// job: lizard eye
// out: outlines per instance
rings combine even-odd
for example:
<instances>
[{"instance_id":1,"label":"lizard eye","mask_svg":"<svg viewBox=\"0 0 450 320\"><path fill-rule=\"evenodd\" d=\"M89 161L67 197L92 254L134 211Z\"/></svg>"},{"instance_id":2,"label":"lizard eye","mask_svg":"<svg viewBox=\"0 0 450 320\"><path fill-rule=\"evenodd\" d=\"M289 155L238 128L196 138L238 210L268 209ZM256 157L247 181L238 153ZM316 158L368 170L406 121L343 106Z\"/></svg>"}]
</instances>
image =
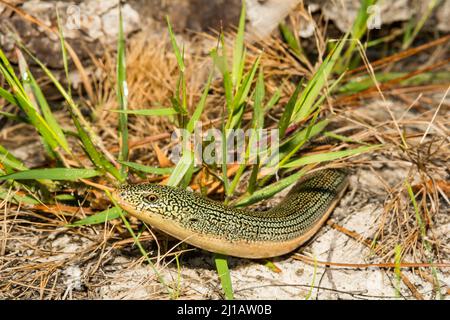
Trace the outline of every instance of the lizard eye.
<instances>
[{"instance_id":1,"label":"lizard eye","mask_svg":"<svg viewBox=\"0 0 450 320\"><path fill-rule=\"evenodd\" d=\"M150 202L153 202L157 200L159 198L154 194L150 194L146 196L146 200Z\"/></svg>"}]
</instances>

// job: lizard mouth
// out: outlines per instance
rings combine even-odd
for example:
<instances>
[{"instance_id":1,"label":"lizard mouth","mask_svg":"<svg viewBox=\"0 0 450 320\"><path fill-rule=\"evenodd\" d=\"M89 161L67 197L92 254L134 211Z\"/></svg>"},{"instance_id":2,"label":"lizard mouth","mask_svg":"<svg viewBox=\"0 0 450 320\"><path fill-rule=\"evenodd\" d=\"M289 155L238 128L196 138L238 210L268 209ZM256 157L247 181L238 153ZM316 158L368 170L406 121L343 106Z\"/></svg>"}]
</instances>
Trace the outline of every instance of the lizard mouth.
<instances>
[{"instance_id":1,"label":"lizard mouth","mask_svg":"<svg viewBox=\"0 0 450 320\"><path fill-rule=\"evenodd\" d=\"M119 189L115 189L111 194L114 201L118 202L118 204L121 200L120 193L121 193Z\"/></svg>"},{"instance_id":2,"label":"lizard mouth","mask_svg":"<svg viewBox=\"0 0 450 320\"><path fill-rule=\"evenodd\" d=\"M128 203L123 199L123 194L121 190L119 189L117 189L113 191L111 195L112 195L112 199L124 210L128 212L130 211L128 210L133 210L134 208Z\"/></svg>"}]
</instances>

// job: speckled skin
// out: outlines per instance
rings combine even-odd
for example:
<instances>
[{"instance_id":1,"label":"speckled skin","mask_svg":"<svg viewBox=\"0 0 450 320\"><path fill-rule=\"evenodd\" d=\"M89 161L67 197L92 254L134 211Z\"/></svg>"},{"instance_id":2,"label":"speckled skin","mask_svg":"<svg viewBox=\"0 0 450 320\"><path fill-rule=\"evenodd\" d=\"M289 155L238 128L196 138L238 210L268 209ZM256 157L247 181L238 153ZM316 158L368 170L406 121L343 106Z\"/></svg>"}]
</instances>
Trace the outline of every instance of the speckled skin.
<instances>
[{"instance_id":1,"label":"speckled skin","mask_svg":"<svg viewBox=\"0 0 450 320\"><path fill-rule=\"evenodd\" d=\"M164 222L173 224L179 230L201 235L216 241L226 241L230 243L261 243L265 242L276 243L281 243L294 240L308 233L321 219L326 214L330 214L329 209L343 191L347 184L347 175L345 171L336 169L328 169L316 172L303 178L292 189L280 204L265 212L255 212L226 206L221 203L203 197L196 193L172 187L152 184L123 185L116 191L115 196L121 206L126 210L132 213L139 213L138 218L145 220L147 215L162 222L156 227L164 231ZM177 237L177 231L168 232ZM152 223L150 217L147 222Z\"/></svg>"}]
</instances>

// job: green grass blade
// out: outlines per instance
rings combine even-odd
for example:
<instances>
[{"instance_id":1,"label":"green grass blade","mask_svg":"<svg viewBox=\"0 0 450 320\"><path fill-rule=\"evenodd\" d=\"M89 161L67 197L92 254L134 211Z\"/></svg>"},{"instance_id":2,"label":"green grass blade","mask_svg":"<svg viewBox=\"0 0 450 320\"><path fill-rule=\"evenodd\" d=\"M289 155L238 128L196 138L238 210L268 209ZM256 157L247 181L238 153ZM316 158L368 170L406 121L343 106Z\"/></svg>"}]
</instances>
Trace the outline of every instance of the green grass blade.
<instances>
[{"instance_id":1,"label":"green grass blade","mask_svg":"<svg viewBox=\"0 0 450 320\"><path fill-rule=\"evenodd\" d=\"M32 124L52 150L58 149L58 146L63 146L64 144L41 115L37 111L27 96L16 95L16 99L22 111L26 114L29 121ZM70 151L67 148L66 151Z\"/></svg>"},{"instance_id":2,"label":"green grass blade","mask_svg":"<svg viewBox=\"0 0 450 320\"><path fill-rule=\"evenodd\" d=\"M180 114L181 115L185 115L184 110L183 110L178 97L177 98L178 93L178 89L177 88L176 96L170 98L171 102L172 109L174 109L176 113Z\"/></svg>"},{"instance_id":3,"label":"green grass blade","mask_svg":"<svg viewBox=\"0 0 450 320\"><path fill-rule=\"evenodd\" d=\"M181 101L182 109L184 112L182 113L186 115L188 114L187 109L187 97L186 78L184 72L181 72ZM182 58L184 62L184 45L183 47L183 54Z\"/></svg>"},{"instance_id":4,"label":"green grass blade","mask_svg":"<svg viewBox=\"0 0 450 320\"><path fill-rule=\"evenodd\" d=\"M178 113L175 109L171 108L156 108L154 109L149 109L129 110L111 110L111 111L123 114L128 114L146 116L167 116L174 115Z\"/></svg>"},{"instance_id":5,"label":"green grass blade","mask_svg":"<svg viewBox=\"0 0 450 320\"><path fill-rule=\"evenodd\" d=\"M260 67L255 89L254 105L253 108L254 117L253 122L254 120L253 127L255 129L259 129L264 127L264 114L263 103L265 95L264 75L263 72L262 67Z\"/></svg>"},{"instance_id":6,"label":"green grass blade","mask_svg":"<svg viewBox=\"0 0 450 320\"><path fill-rule=\"evenodd\" d=\"M293 137L282 143L279 149L278 158L282 160L278 164L278 168L280 168L294 155L300 150L303 145L315 135L321 132L329 122L327 119L320 121L322 122L316 123L319 112L319 110L315 112L313 117L306 128L294 134ZM261 180L261 184L264 185L270 179L271 175L267 175ZM262 156L266 156L266 151L260 155Z\"/></svg>"},{"instance_id":7,"label":"green grass blade","mask_svg":"<svg viewBox=\"0 0 450 320\"><path fill-rule=\"evenodd\" d=\"M284 158L288 154L295 148L304 141L310 139L314 137L324 130L331 120L325 119L316 123L312 126L308 137L308 127L301 130L292 134L289 138L283 141L280 146L280 158Z\"/></svg>"},{"instance_id":8,"label":"green grass blade","mask_svg":"<svg viewBox=\"0 0 450 320\"><path fill-rule=\"evenodd\" d=\"M234 294L233 292L231 279L226 256L215 254L214 256L217 272L221 282L222 288L223 289L225 294L225 298L228 300L233 300L234 298Z\"/></svg>"},{"instance_id":9,"label":"green grass blade","mask_svg":"<svg viewBox=\"0 0 450 320\"><path fill-rule=\"evenodd\" d=\"M276 90L270 99L267 103L265 107L265 111L267 111L271 109L271 108L275 106L281 97L281 89L280 87L276 89Z\"/></svg>"},{"instance_id":10,"label":"green grass blade","mask_svg":"<svg viewBox=\"0 0 450 320\"><path fill-rule=\"evenodd\" d=\"M232 83L236 88L240 86L240 80L242 76L243 70L243 65L245 55L244 52L244 33L245 29L246 9L245 1L241 1L242 6L236 38L234 45L233 55L232 76Z\"/></svg>"},{"instance_id":11,"label":"green grass blade","mask_svg":"<svg viewBox=\"0 0 450 320\"><path fill-rule=\"evenodd\" d=\"M38 112L30 99L21 83L15 75L9 64L9 62L4 55L3 51L0 48L0 56L1 60L0 67L0 72L8 83L12 90L15 103L26 115L30 122L40 134L44 140L53 151L61 145L64 149L64 144L58 136L52 129L42 116ZM26 78L29 80L28 73L24 73ZM4 97L10 99L10 96L7 95ZM65 148L67 152L69 149Z\"/></svg>"},{"instance_id":12,"label":"green grass blade","mask_svg":"<svg viewBox=\"0 0 450 320\"><path fill-rule=\"evenodd\" d=\"M259 169L260 163L259 158L258 156L257 163L253 165L251 173L249 180L247 191L248 194L253 194L256 189L257 184L257 180Z\"/></svg>"},{"instance_id":13,"label":"green grass blade","mask_svg":"<svg viewBox=\"0 0 450 320\"><path fill-rule=\"evenodd\" d=\"M258 56L258 57L253 64L251 69L244 78L242 82L242 84L239 88L236 94L234 104L234 109L244 103L247 98L250 91L251 85L258 69L260 61L261 56Z\"/></svg>"},{"instance_id":14,"label":"green grass blade","mask_svg":"<svg viewBox=\"0 0 450 320\"><path fill-rule=\"evenodd\" d=\"M183 177L180 183L179 184L180 187L184 189L188 187L192 179L195 169L194 162L192 162L183 176Z\"/></svg>"},{"instance_id":15,"label":"green grass blade","mask_svg":"<svg viewBox=\"0 0 450 320\"><path fill-rule=\"evenodd\" d=\"M303 169L295 173L272 184L256 191L250 196L245 195L238 200L234 205L238 207L245 206L252 204L271 197L295 182L308 172L309 168L303 168Z\"/></svg>"},{"instance_id":16,"label":"green grass blade","mask_svg":"<svg viewBox=\"0 0 450 320\"><path fill-rule=\"evenodd\" d=\"M77 198L73 195L69 194L59 194L54 196L54 199L58 201L75 201L76 199Z\"/></svg>"},{"instance_id":17,"label":"green grass blade","mask_svg":"<svg viewBox=\"0 0 450 320\"><path fill-rule=\"evenodd\" d=\"M294 168L305 165L314 163L318 163L335 160L352 156L371 151L381 147L381 145L372 145L370 146L363 146L353 149L338 151L329 152L316 154L307 156L304 156L299 159L292 161L281 166L283 168Z\"/></svg>"},{"instance_id":18,"label":"green grass blade","mask_svg":"<svg viewBox=\"0 0 450 320\"><path fill-rule=\"evenodd\" d=\"M17 101L15 100L14 95L9 92L3 88L1 86L0 89L0 96L8 102L12 104L17 106Z\"/></svg>"},{"instance_id":19,"label":"green grass blade","mask_svg":"<svg viewBox=\"0 0 450 320\"><path fill-rule=\"evenodd\" d=\"M2 49L0 47L0 64L4 69L5 70L1 72L10 85L11 85L11 83L17 84L15 86L11 86L14 92L12 93L16 94L20 94L25 95L25 92L23 88L20 84L20 80L18 78L15 74L14 69L7 58Z\"/></svg>"},{"instance_id":20,"label":"green grass blade","mask_svg":"<svg viewBox=\"0 0 450 320\"><path fill-rule=\"evenodd\" d=\"M280 273L283 271L272 261L267 259L266 261L265 259L263 265L271 271L275 273Z\"/></svg>"},{"instance_id":21,"label":"green grass blade","mask_svg":"<svg viewBox=\"0 0 450 320\"><path fill-rule=\"evenodd\" d=\"M188 115L187 109L186 94L186 88L185 77L183 72L180 72L180 73L175 90L175 94L174 95L171 99L172 103L172 107L180 114L183 120L184 120L184 116ZM184 127L184 123L180 123L180 127ZM181 99L180 96L180 87L181 89Z\"/></svg>"},{"instance_id":22,"label":"green grass blade","mask_svg":"<svg viewBox=\"0 0 450 320\"><path fill-rule=\"evenodd\" d=\"M230 115L228 120L226 124L226 128L227 130L232 129L236 129L240 127L241 125L242 119L245 109L245 104L240 104L242 105L237 106Z\"/></svg>"},{"instance_id":23,"label":"green grass blade","mask_svg":"<svg viewBox=\"0 0 450 320\"><path fill-rule=\"evenodd\" d=\"M72 119L77 129L79 137L83 145L85 151L94 165L101 171L107 171L111 173L115 178L122 182L125 181L124 180L118 169L113 166L105 157L102 153L98 152L95 146L86 130L84 129L79 120L73 113L72 115Z\"/></svg>"},{"instance_id":24,"label":"green grass blade","mask_svg":"<svg viewBox=\"0 0 450 320\"><path fill-rule=\"evenodd\" d=\"M231 182L229 187L227 190L227 197L229 197L232 195L240 180L241 176L243 173L246 167L246 163L244 161L239 167L234 177ZM228 201L228 199L227 199L225 203L229 202Z\"/></svg>"},{"instance_id":25,"label":"green grass blade","mask_svg":"<svg viewBox=\"0 0 450 320\"><path fill-rule=\"evenodd\" d=\"M248 96L250 91L251 85L256 74L257 68L258 70L260 59L260 55L256 60L252 66L251 70L247 73L243 80L241 85L238 90L234 99L232 111L228 116L228 119L226 123L226 129L230 129L237 128L241 122L245 107L245 102Z\"/></svg>"},{"instance_id":26,"label":"green grass blade","mask_svg":"<svg viewBox=\"0 0 450 320\"><path fill-rule=\"evenodd\" d=\"M35 169L27 170L5 175L0 176L0 181L11 179L16 180L34 180L38 179L59 180L67 180L71 181L83 178L88 178L95 177L101 174L96 170L90 169L60 168L47 168L45 169Z\"/></svg>"},{"instance_id":27,"label":"green grass blade","mask_svg":"<svg viewBox=\"0 0 450 320\"><path fill-rule=\"evenodd\" d=\"M123 22L121 6L119 4L119 28L117 48L117 65L116 69L117 79L117 98L119 107L121 111L126 111L128 108L128 90L126 76L126 68L125 45L125 40L123 28ZM119 127L120 151L118 157L118 161L127 161L129 156L128 135L128 116L126 112L122 112L119 116ZM122 166L120 171L123 178L126 178L126 166Z\"/></svg>"},{"instance_id":28,"label":"green grass blade","mask_svg":"<svg viewBox=\"0 0 450 320\"><path fill-rule=\"evenodd\" d=\"M418 205L412 188L408 181L405 181L405 186L406 184L407 190L414 208L416 220L419 227L422 238L426 239L426 233L425 226L422 219Z\"/></svg>"},{"instance_id":29,"label":"green grass blade","mask_svg":"<svg viewBox=\"0 0 450 320\"><path fill-rule=\"evenodd\" d=\"M420 209L417 203L416 197L410 183L406 179L405 183L408 193L414 208L415 215L420 232L423 243L423 246L428 255L428 262L432 265L431 269L434 280L434 289L437 293L440 300L441 294L440 288L441 288L440 282L438 276L438 270L433 266L432 253L433 248L427 237L426 226L420 212Z\"/></svg>"},{"instance_id":30,"label":"green grass blade","mask_svg":"<svg viewBox=\"0 0 450 320\"><path fill-rule=\"evenodd\" d=\"M0 163L3 167L3 169L0 169L0 173L13 174L17 171L25 171L29 169L19 160L15 157L6 149L0 145ZM55 189L55 184L49 180L41 179L36 180L45 188ZM19 184L14 182L13 185ZM26 186L24 190L27 190Z\"/></svg>"},{"instance_id":31,"label":"green grass blade","mask_svg":"<svg viewBox=\"0 0 450 320\"><path fill-rule=\"evenodd\" d=\"M132 169L146 173L160 175L166 175L171 174L174 170L174 168L161 168L148 166L140 164L134 162L118 161L122 164L127 166Z\"/></svg>"},{"instance_id":32,"label":"green grass blade","mask_svg":"<svg viewBox=\"0 0 450 320\"><path fill-rule=\"evenodd\" d=\"M299 94L302 87L303 81L300 81L291 97L290 98L284 109L284 111L279 121L279 125L278 126L279 130L279 134L281 138L284 136L286 130L290 124L291 122L292 113L294 112L294 108Z\"/></svg>"},{"instance_id":33,"label":"green grass blade","mask_svg":"<svg viewBox=\"0 0 450 320\"><path fill-rule=\"evenodd\" d=\"M305 139L303 140L291 150L289 152L279 163L279 167L280 167L285 164L288 160L300 150L306 142L310 140L313 127L316 125L317 118L320 110L319 110L314 113L314 114L308 125L307 129L306 127Z\"/></svg>"},{"instance_id":34,"label":"green grass blade","mask_svg":"<svg viewBox=\"0 0 450 320\"><path fill-rule=\"evenodd\" d=\"M53 114L42 92L33 75L29 72L31 88L32 88L33 92L41 111L44 118L47 122L50 127L55 133L58 137L61 144L64 150L68 150L70 154L70 149L62 128L61 128Z\"/></svg>"},{"instance_id":35,"label":"green grass blade","mask_svg":"<svg viewBox=\"0 0 450 320\"><path fill-rule=\"evenodd\" d=\"M19 195L11 191L8 191L4 189L0 189L0 199L10 201L16 204L21 204L36 205L41 203L37 200L27 195L25 196Z\"/></svg>"},{"instance_id":36,"label":"green grass blade","mask_svg":"<svg viewBox=\"0 0 450 320\"><path fill-rule=\"evenodd\" d=\"M15 157L5 148L1 145L0 146L0 163L4 166L11 171L11 169L17 170L19 171L23 171L28 169L20 160ZM13 172L9 172L7 173L11 173Z\"/></svg>"},{"instance_id":37,"label":"green grass blade","mask_svg":"<svg viewBox=\"0 0 450 320\"><path fill-rule=\"evenodd\" d=\"M339 61L344 44L348 37L348 32L329 54L318 69L303 91L300 97L295 104L293 115L291 122L297 122L302 120L313 112L312 107L314 106L314 102L319 96L322 90L327 83L327 81L337 61Z\"/></svg>"},{"instance_id":38,"label":"green grass blade","mask_svg":"<svg viewBox=\"0 0 450 320\"><path fill-rule=\"evenodd\" d=\"M291 31L286 25L282 23L282 24L279 25L279 29L283 38L290 48L295 54L299 58L302 54L302 50L300 44L298 40Z\"/></svg>"},{"instance_id":39,"label":"green grass blade","mask_svg":"<svg viewBox=\"0 0 450 320\"><path fill-rule=\"evenodd\" d=\"M335 133L326 131L326 132L323 133L324 136L334 139L339 140L343 142L354 143L366 145L370 145L369 144L362 141L355 140Z\"/></svg>"},{"instance_id":40,"label":"green grass blade","mask_svg":"<svg viewBox=\"0 0 450 320\"><path fill-rule=\"evenodd\" d=\"M182 73L184 73L185 69L185 67L182 55L181 56L180 50L178 45L170 23L169 16L166 16L166 20L168 28L168 30L171 42L176 58L179 68Z\"/></svg>"},{"instance_id":41,"label":"green grass blade","mask_svg":"<svg viewBox=\"0 0 450 320\"><path fill-rule=\"evenodd\" d=\"M0 115L5 117L13 121L15 121L29 124L30 123L28 119L18 115L8 112L6 112L0 111Z\"/></svg>"},{"instance_id":42,"label":"green grass blade","mask_svg":"<svg viewBox=\"0 0 450 320\"><path fill-rule=\"evenodd\" d=\"M352 40L346 51L336 65L337 72L343 72L350 65L352 58L354 52L358 42L362 37L365 33L367 29L368 21L370 14L368 8L373 5L377 4L377 0L361 0L359 9L356 17L353 23L351 32Z\"/></svg>"},{"instance_id":43,"label":"green grass blade","mask_svg":"<svg viewBox=\"0 0 450 320\"><path fill-rule=\"evenodd\" d=\"M225 194L229 195L229 187L230 183L228 177L227 156L228 149L227 146L228 141L226 132L225 123L225 116L223 112L222 114L222 121L221 125L222 133L221 131L222 147L222 161L221 165L222 171L222 181L225 192Z\"/></svg>"},{"instance_id":44,"label":"green grass blade","mask_svg":"<svg viewBox=\"0 0 450 320\"><path fill-rule=\"evenodd\" d=\"M314 112L315 111L320 108L327 96L337 88L338 88L338 85L344 77L346 73L347 72L343 72L337 79L333 81L329 87L328 87L326 92L319 97L310 109L310 113Z\"/></svg>"},{"instance_id":45,"label":"green grass blade","mask_svg":"<svg viewBox=\"0 0 450 320\"><path fill-rule=\"evenodd\" d=\"M30 123L28 119L18 115L8 112L6 112L0 111L0 115L5 117L13 121L22 122L20 123L25 123L29 124Z\"/></svg>"},{"instance_id":46,"label":"green grass blade","mask_svg":"<svg viewBox=\"0 0 450 320\"><path fill-rule=\"evenodd\" d=\"M194 157L193 152L184 148L183 147L183 152L182 156L177 164L174 169L168 180L167 185L172 186L177 186L182 180L185 175L191 167L194 161Z\"/></svg>"},{"instance_id":47,"label":"green grass blade","mask_svg":"<svg viewBox=\"0 0 450 320\"><path fill-rule=\"evenodd\" d=\"M20 51L21 50L17 50L16 52L18 59L19 74L21 75L21 82L26 96L30 102L30 103L37 112L40 113L40 111L38 108L31 86L30 72L29 72L27 64L23 55Z\"/></svg>"},{"instance_id":48,"label":"green grass blade","mask_svg":"<svg viewBox=\"0 0 450 320\"><path fill-rule=\"evenodd\" d=\"M120 173L118 169L113 166L111 162L107 160L105 154L96 150L99 149L103 149L99 147L102 143L88 122L84 117L75 102L48 68L25 47L20 42L19 44L21 47L40 67L65 99L69 107L69 112L71 113L72 119L77 129L79 137L88 156L98 169L107 171L117 179L122 182L124 181L124 177Z\"/></svg>"},{"instance_id":49,"label":"green grass blade","mask_svg":"<svg viewBox=\"0 0 450 320\"><path fill-rule=\"evenodd\" d=\"M350 94L359 92L375 86L374 81L375 79L379 84L398 79L398 83L404 85L417 86L425 84L444 84L450 82L450 73L446 71L440 72L433 72L423 73L405 78L410 73L404 72L378 72L373 75L365 75L360 77L355 81L351 81L340 86L336 91L338 93Z\"/></svg>"},{"instance_id":50,"label":"green grass blade","mask_svg":"<svg viewBox=\"0 0 450 320\"><path fill-rule=\"evenodd\" d=\"M209 91L210 85L212 80L213 74L214 69L211 71L206 84L199 102L198 103L193 114L190 119L186 127L186 130L191 133L194 131L195 125L197 121L199 121L201 115L204 109Z\"/></svg>"},{"instance_id":51,"label":"green grass blade","mask_svg":"<svg viewBox=\"0 0 450 320\"><path fill-rule=\"evenodd\" d=\"M217 49L212 50L210 54L213 59L214 65L218 68L222 75L225 94L226 104L227 110L230 114L232 112L233 104L233 86L231 76L229 72L225 53L226 49L225 45L224 36L222 32L220 36L221 37L222 49L222 53L220 56Z\"/></svg>"},{"instance_id":52,"label":"green grass blade","mask_svg":"<svg viewBox=\"0 0 450 320\"><path fill-rule=\"evenodd\" d=\"M423 27L426 21L430 16L432 14L433 10L440 2L440 0L431 0L427 2L427 7L424 13L420 15L420 19L417 21L412 20L411 27L415 27L409 32L405 32L405 35L403 41L402 49L404 50L408 48L413 42L415 38L420 31Z\"/></svg>"},{"instance_id":53,"label":"green grass blade","mask_svg":"<svg viewBox=\"0 0 450 320\"><path fill-rule=\"evenodd\" d=\"M368 8L373 5L376 4L377 0L362 0L361 5L357 14L356 18L352 27L352 37L355 39L359 39L363 36L367 29L367 21L369 17L369 12Z\"/></svg>"},{"instance_id":54,"label":"green grass blade","mask_svg":"<svg viewBox=\"0 0 450 320\"><path fill-rule=\"evenodd\" d=\"M70 107L75 109L74 111L81 113L71 97L61 84L56 78L50 70L36 57L21 43L19 43L19 45L23 51L25 51L33 60L42 69L46 75L52 82L61 94L63 97L68 103Z\"/></svg>"},{"instance_id":55,"label":"green grass blade","mask_svg":"<svg viewBox=\"0 0 450 320\"><path fill-rule=\"evenodd\" d=\"M343 84L338 88L337 93L343 93L350 94L359 92L368 89L374 85L373 77L369 75L364 75L356 80ZM380 83L386 82L395 78L404 76L407 73L387 72L376 72L375 75L375 79Z\"/></svg>"},{"instance_id":56,"label":"green grass blade","mask_svg":"<svg viewBox=\"0 0 450 320\"><path fill-rule=\"evenodd\" d=\"M30 92L28 95L29 97L33 96L36 100L37 106L40 108L36 111L43 113L41 114L54 134L58 137L58 141L61 146L70 154L70 149L67 141L62 129L56 120L38 84L33 75L30 71L28 66L23 56L20 51L18 51L19 61L19 66L21 74L27 78L23 80L25 88L25 85L30 88Z\"/></svg>"},{"instance_id":57,"label":"green grass blade","mask_svg":"<svg viewBox=\"0 0 450 320\"><path fill-rule=\"evenodd\" d=\"M87 154L93 163L101 170L105 170L109 172L117 179L123 182L124 178L120 173L106 158L104 154L97 151L97 146L101 143L97 136L82 114L70 95L47 67L38 59L25 47L19 42L19 44L24 51L36 62L55 86L67 102L72 119L77 129L79 137Z\"/></svg>"},{"instance_id":58,"label":"green grass blade","mask_svg":"<svg viewBox=\"0 0 450 320\"><path fill-rule=\"evenodd\" d=\"M257 130L262 128L264 124L264 113L262 108L262 104L265 95L264 80L262 68L260 68L257 81L255 90L253 110L254 110L253 116L251 136L249 139L249 142L245 151L245 158L243 163L239 167L227 191L227 196L230 197L233 193L238 184L245 169L249 161L252 144L250 141L254 141L256 138L256 134ZM257 170L258 166L254 166L253 169ZM257 162L259 159L259 155L256 156L258 157Z\"/></svg>"},{"instance_id":59,"label":"green grass blade","mask_svg":"<svg viewBox=\"0 0 450 320\"><path fill-rule=\"evenodd\" d=\"M79 220L71 224L64 225L67 227L76 227L88 225L101 224L114 219L120 218L120 211L121 210L116 207L112 207L112 208L105 210L90 216L84 219Z\"/></svg>"},{"instance_id":60,"label":"green grass blade","mask_svg":"<svg viewBox=\"0 0 450 320\"><path fill-rule=\"evenodd\" d=\"M395 287L395 292L397 297L401 297L401 269L400 269L402 254L402 246L398 244L395 246L394 253L395 251L394 261L395 265L394 270L396 280Z\"/></svg>"},{"instance_id":61,"label":"green grass blade","mask_svg":"<svg viewBox=\"0 0 450 320\"><path fill-rule=\"evenodd\" d=\"M310 288L306 296L305 295L305 300L309 300L311 298L313 290L315 286L315 282L317 273L317 260L315 256L314 257L314 264L313 275Z\"/></svg>"}]
</instances>

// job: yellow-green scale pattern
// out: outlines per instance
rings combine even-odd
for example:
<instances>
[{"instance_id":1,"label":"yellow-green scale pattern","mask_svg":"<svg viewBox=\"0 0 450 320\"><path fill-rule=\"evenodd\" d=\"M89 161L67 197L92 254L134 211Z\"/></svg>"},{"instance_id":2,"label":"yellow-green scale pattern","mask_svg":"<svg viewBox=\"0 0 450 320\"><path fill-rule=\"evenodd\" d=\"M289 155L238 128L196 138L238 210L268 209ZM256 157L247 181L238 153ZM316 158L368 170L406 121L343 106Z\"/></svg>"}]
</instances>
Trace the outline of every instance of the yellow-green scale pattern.
<instances>
[{"instance_id":1,"label":"yellow-green scale pattern","mask_svg":"<svg viewBox=\"0 0 450 320\"><path fill-rule=\"evenodd\" d=\"M278 205L267 211L253 211L231 207L204 197L196 193L174 187L151 184L125 185L121 186L118 191L119 197L129 205L140 212L160 215L163 219L172 220L187 230L232 241L243 240L249 242L274 241L281 242L293 239L307 232L327 211L330 205L346 185L347 174L345 170L337 169L325 169L306 176L298 182Z\"/></svg>"}]
</instances>

